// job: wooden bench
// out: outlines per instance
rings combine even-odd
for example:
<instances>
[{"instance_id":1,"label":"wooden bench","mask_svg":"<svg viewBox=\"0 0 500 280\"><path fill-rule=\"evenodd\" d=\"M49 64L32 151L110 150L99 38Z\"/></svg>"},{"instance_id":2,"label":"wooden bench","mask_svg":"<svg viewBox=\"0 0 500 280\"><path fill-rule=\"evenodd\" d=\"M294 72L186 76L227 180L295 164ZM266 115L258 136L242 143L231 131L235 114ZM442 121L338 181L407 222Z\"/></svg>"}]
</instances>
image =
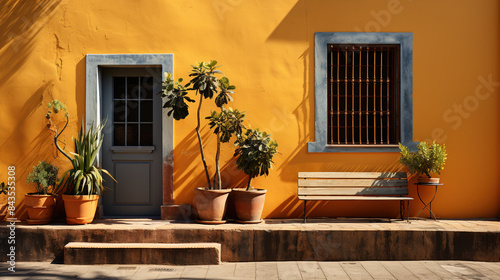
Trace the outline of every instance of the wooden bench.
<instances>
[{"instance_id":1,"label":"wooden bench","mask_svg":"<svg viewBox=\"0 0 500 280\"><path fill-rule=\"evenodd\" d=\"M298 196L299 200L304 200L304 224L306 221L306 207L307 201L316 201L320 200L337 201L353 201L357 200L370 201L400 201L400 211L401 219L404 220L405 204L406 201L406 215L408 223L409 221L409 213L408 209L409 203L414 198L408 197L408 184L406 172L395 172L397 173L384 172L298 172Z\"/></svg>"}]
</instances>

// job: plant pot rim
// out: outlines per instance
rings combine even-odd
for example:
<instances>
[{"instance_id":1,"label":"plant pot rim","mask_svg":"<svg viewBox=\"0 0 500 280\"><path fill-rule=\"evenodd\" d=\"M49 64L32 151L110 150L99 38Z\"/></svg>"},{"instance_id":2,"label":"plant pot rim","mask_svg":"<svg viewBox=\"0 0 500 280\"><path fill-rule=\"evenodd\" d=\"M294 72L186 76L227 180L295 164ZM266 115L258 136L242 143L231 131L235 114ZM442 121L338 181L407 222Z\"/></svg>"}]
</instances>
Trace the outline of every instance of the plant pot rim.
<instances>
[{"instance_id":1,"label":"plant pot rim","mask_svg":"<svg viewBox=\"0 0 500 280\"><path fill-rule=\"evenodd\" d=\"M31 193L28 193L24 195L27 196L55 196L55 195L50 193L46 194Z\"/></svg>"},{"instance_id":2,"label":"plant pot rim","mask_svg":"<svg viewBox=\"0 0 500 280\"><path fill-rule=\"evenodd\" d=\"M255 189L246 190L246 188L233 188L232 191L239 192L244 192L261 193L266 193L267 191L266 189L262 189L254 188Z\"/></svg>"},{"instance_id":3,"label":"plant pot rim","mask_svg":"<svg viewBox=\"0 0 500 280\"><path fill-rule=\"evenodd\" d=\"M433 176L434 177L429 177L425 175L420 175L415 178L418 180L440 180L441 177Z\"/></svg>"},{"instance_id":4,"label":"plant pot rim","mask_svg":"<svg viewBox=\"0 0 500 280\"><path fill-rule=\"evenodd\" d=\"M73 195L63 194L63 196L71 197L75 197L86 196L86 197L93 196L100 196L97 194L83 195Z\"/></svg>"},{"instance_id":5,"label":"plant pot rim","mask_svg":"<svg viewBox=\"0 0 500 280\"><path fill-rule=\"evenodd\" d=\"M99 195L67 195L63 194L62 196L63 200L83 200L87 199L88 200L94 200L99 198Z\"/></svg>"},{"instance_id":6,"label":"plant pot rim","mask_svg":"<svg viewBox=\"0 0 500 280\"><path fill-rule=\"evenodd\" d=\"M231 191L231 189L209 189L205 187L199 187L195 188L195 191L207 191L212 192L227 193Z\"/></svg>"}]
</instances>

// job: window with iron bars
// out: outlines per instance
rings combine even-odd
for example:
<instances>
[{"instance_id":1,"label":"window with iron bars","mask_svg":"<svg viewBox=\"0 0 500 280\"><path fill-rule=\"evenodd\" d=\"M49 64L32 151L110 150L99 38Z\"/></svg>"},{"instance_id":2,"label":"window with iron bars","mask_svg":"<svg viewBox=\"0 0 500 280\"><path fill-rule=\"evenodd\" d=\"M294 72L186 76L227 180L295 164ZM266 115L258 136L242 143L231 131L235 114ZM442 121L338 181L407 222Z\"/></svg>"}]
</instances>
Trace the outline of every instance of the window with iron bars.
<instances>
[{"instance_id":1,"label":"window with iron bars","mask_svg":"<svg viewBox=\"0 0 500 280\"><path fill-rule=\"evenodd\" d=\"M400 77L399 73L400 57L400 46L387 44L328 44L327 49L328 114L327 144L330 146L357 147L380 145L389 146L397 145L400 141L399 120L399 99Z\"/></svg>"},{"instance_id":2,"label":"window with iron bars","mask_svg":"<svg viewBox=\"0 0 500 280\"><path fill-rule=\"evenodd\" d=\"M413 34L402 32L315 32L314 40L314 140L308 143L308 153L379 152L399 152L398 143L414 149L418 143L413 141Z\"/></svg>"}]
</instances>

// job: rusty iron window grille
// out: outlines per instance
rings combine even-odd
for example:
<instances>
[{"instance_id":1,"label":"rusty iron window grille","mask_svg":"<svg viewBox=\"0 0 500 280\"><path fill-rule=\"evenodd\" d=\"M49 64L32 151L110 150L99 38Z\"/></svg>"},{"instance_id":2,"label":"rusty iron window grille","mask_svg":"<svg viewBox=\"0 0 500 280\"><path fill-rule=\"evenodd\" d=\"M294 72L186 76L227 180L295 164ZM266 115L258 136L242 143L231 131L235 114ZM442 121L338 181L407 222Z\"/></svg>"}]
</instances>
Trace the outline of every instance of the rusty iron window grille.
<instances>
[{"instance_id":1,"label":"rusty iron window grille","mask_svg":"<svg viewBox=\"0 0 500 280\"><path fill-rule=\"evenodd\" d=\"M328 78L328 121L327 142L329 146L355 147L384 146L391 147L396 146L400 140L399 112L400 84L400 45L364 44L327 44L328 64L327 72Z\"/></svg>"}]
</instances>

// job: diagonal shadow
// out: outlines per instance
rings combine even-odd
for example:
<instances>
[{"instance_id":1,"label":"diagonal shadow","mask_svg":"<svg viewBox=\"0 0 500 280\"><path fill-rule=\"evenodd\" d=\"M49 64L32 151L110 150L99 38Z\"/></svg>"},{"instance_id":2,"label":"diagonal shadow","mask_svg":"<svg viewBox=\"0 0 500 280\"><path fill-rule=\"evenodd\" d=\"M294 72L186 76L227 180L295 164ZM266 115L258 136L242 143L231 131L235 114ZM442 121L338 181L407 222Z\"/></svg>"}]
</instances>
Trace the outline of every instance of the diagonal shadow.
<instances>
[{"instance_id":1,"label":"diagonal shadow","mask_svg":"<svg viewBox=\"0 0 500 280\"><path fill-rule=\"evenodd\" d=\"M8 82L22 67L27 60L35 45L35 37L55 13L57 7L62 0L20 1L22 0L3 0L1 4L0 13L0 64L2 67L0 70L0 87Z\"/></svg>"}]
</instances>

